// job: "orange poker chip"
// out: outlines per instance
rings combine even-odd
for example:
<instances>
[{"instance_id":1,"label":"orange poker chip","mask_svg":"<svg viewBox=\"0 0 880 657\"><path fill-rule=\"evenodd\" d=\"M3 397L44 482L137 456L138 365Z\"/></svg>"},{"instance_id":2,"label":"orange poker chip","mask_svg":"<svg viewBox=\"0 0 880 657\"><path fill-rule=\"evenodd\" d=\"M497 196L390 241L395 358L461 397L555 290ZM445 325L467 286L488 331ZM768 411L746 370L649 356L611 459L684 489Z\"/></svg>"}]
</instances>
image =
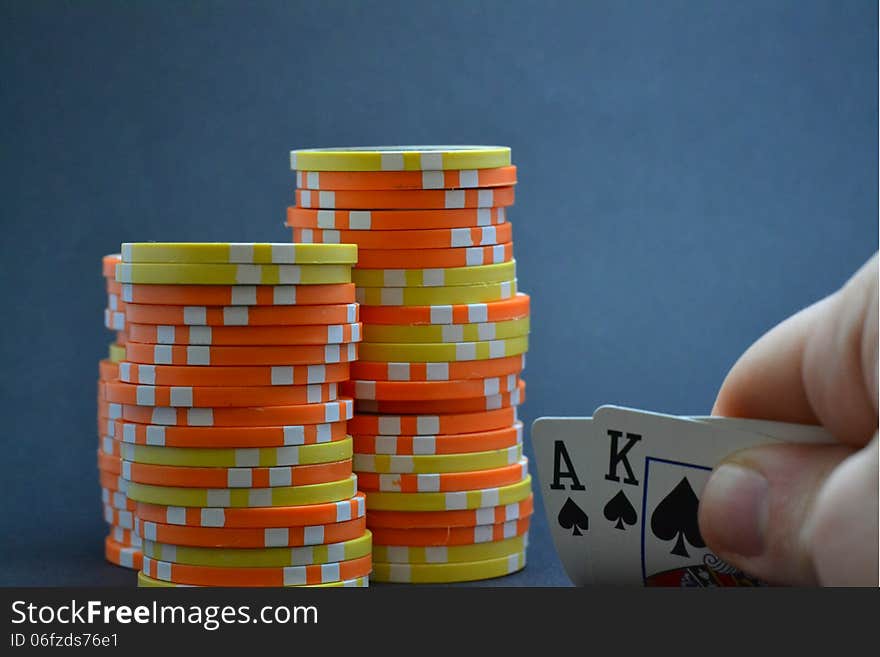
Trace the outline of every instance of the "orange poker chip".
<instances>
[{"instance_id":1,"label":"orange poker chip","mask_svg":"<svg viewBox=\"0 0 880 657\"><path fill-rule=\"evenodd\" d=\"M308 525L322 525L333 526L337 523L363 518L365 514L365 499L363 493L359 493L353 497L343 501L290 507L212 508L163 506L140 502L132 503L137 512L137 517L144 522L163 525L210 528L246 528L262 530L267 527L290 527ZM353 538L363 533L363 524ZM322 540L318 542L337 542L334 540Z\"/></svg>"},{"instance_id":2,"label":"orange poker chip","mask_svg":"<svg viewBox=\"0 0 880 657\"><path fill-rule=\"evenodd\" d=\"M226 408L181 408L122 405L122 419L135 423L199 427L243 427L330 423L351 419L353 412L353 404L351 398L342 398L336 401L314 404L262 407Z\"/></svg>"},{"instance_id":3,"label":"orange poker chip","mask_svg":"<svg viewBox=\"0 0 880 657\"><path fill-rule=\"evenodd\" d=\"M381 400L412 401L461 399L480 397L486 397L516 390L518 383L517 374L510 374L505 376L482 379L443 381L394 381L354 380L346 381L341 384L340 391L347 396L355 398L357 402L364 400Z\"/></svg>"},{"instance_id":4,"label":"orange poker chip","mask_svg":"<svg viewBox=\"0 0 880 657\"><path fill-rule=\"evenodd\" d=\"M119 492L125 494L129 483L118 475L103 470L99 470L99 482L101 487L112 492Z\"/></svg>"},{"instance_id":5,"label":"orange poker chip","mask_svg":"<svg viewBox=\"0 0 880 657\"><path fill-rule=\"evenodd\" d=\"M98 382L99 389L97 405L98 407L98 417L112 420L122 416L122 410L120 405L115 403L110 403L103 398L103 388L104 382Z\"/></svg>"},{"instance_id":6,"label":"orange poker chip","mask_svg":"<svg viewBox=\"0 0 880 657\"><path fill-rule=\"evenodd\" d=\"M329 564L316 564L301 566L275 567L249 567L243 568L212 566L195 566L154 560L148 557L143 558L143 573L152 578L175 583L202 586L250 587L306 586L346 580L369 575L372 568L371 555L358 558Z\"/></svg>"},{"instance_id":7,"label":"orange poker chip","mask_svg":"<svg viewBox=\"0 0 880 657\"><path fill-rule=\"evenodd\" d=\"M123 404L153 407L219 407L286 406L326 402L337 400L337 383L300 386L220 387L164 386L135 385L122 382L107 382L104 386L104 395L108 401Z\"/></svg>"},{"instance_id":8,"label":"orange poker chip","mask_svg":"<svg viewBox=\"0 0 880 657\"><path fill-rule=\"evenodd\" d=\"M294 241L300 243L357 244L359 249L386 249L390 250L419 249L443 249L486 246L504 244L512 241L512 228L509 222L497 226L465 228L370 231L329 230L305 228L293 228Z\"/></svg>"},{"instance_id":9,"label":"orange poker chip","mask_svg":"<svg viewBox=\"0 0 880 657\"><path fill-rule=\"evenodd\" d=\"M115 280L116 270L116 265L121 262L121 254L117 253L118 254L109 254L102 257L102 275L106 278Z\"/></svg>"},{"instance_id":10,"label":"orange poker chip","mask_svg":"<svg viewBox=\"0 0 880 657\"><path fill-rule=\"evenodd\" d=\"M129 481L145 484L179 487L210 488L269 488L277 486L293 486L326 483L348 478L352 472L352 463L351 458L335 462L289 466L241 468L166 466L121 461L122 476Z\"/></svg>"},{"instance_id":11,"label":"orange poker chip","mask_svg":"<svg viewBox=\"0 0 880 657\"><path fill-rule=\"evenodd\" d=\"M513 244L509 242L493 246L440 249L385 249L377 250L367 249L359 250L358 267L370 269L448 268L485 265L507 262L513 259Z\"/></svg>"},{"instance_id":12,"label":"orange poker chip","mask_svg":"<svg viewBox=\"0 0 880 657\"><path fill-rule=\"evenodd\" d=\"M404 546L440 546L465 545L497 541L525 534L529 530L530 515L518 519L496 524L487 525L401 529L385 527L370 527L375 545Z\"/></svg>"},{"instance_id":13,"label":"orange poker chip","mask_svg":"<svg viewBox=\"0 0 880 657\"><path fill-rule=\"evenodd\" d=\"M116 565L136 570L141 570L143 557L140 547L127 546L115 540L110 536L105 537L105 557L107 561Z\"/></svg>"},{"instance_id":14,"label":"orange poker chip","mask_svg":"<svg viewBox=\"0 0 880 657\"><path fill-rule=\"evenodd\" d=\"M362 327L361 323L352 323L325 325L279 326L248 326L224 327L139 324L130 323L128 329L130 342L156 344L244 346L255 346L318 345L361 342Z\"/></svg>"},{"instance_id":15,"label":"orange poker chip","mask_svg":"<svg viewBox=\"0 0 880 657\"><path fill-rule=\"evenodd\" d=\"M201 547L253 548L274 547L295 547L342 542L360 537L366 531L366 518L363 516L343 521L324 524L310 525L246 527L215 527L170 525L146 520L140 516L138 511L135 518L135 531L145 539L168 544Z\"/></svg>"},{"instance_id":16,"label":"orange poker chip","mask_svg":"<svg viewBox=\"0 0 880 657\"><path fill-rule=\"evenodd\" d=\"M350 324L358 321L359 313L358 305L354 302L342 304L273 306L206 306L202 305L182 306L147 304L128 304L126 309L128 321L133 324L184 326L252 327L257 326L287 327L295 324L298 330L303 327L312 330L321 325L331 325Z\"/></svg>"},{"instance_id":17,"label":"orange poker chip","mask_svg":"<svg viewBox=\"0 0 880 657\"><path fill-rule=\"evenodd\" d=\"M348 428L352 434L390 435L429 435L471 433L507 427L513 425L517 420L515 406L491 411L476 413L437 415L357 415L349 421Z\"/></svg>"},{"instance_id":18,"label":"orange poker chip","mask_svg":"<svg viewBox=\"0 0 880 657\"><path fill-rule=\"evenodd\" d=\"M108 537L125 547L135 547L140 550L142 540L139 535L132 530L120 528L122 527L111 526Z\"/></svg>"},{"instance_id":19,"label":"orange poker chip","mask_svg":"<svg viewBox=\"0 0 880 657\"><path fill-rule=\"evenodd\" d=\"M136 503L132 500L128 499L126 495L116 490L107 489L102 487L101 494L102 503L106 506L112 507L113 509L129 511L134 511L136 507Z\"/></svg>"},{"instance_id":20,"label":"orange poker chip","mask_svg":"<svg viewBox=\"0 0 880 657\"><path fill-rule=\"evenodd\" d=\"M104 519L107 524L113 526L117 526L124 529L134 529L134 516L132 511L114 508L105 504L103 508Z\"/></svg>"},{"instance_id":21,"label":"orange poker chip","mask_svg":"<svg viewBox=\"0 0 880 657\"><path fill-rule=\"evenodd\" d=\"M324 383L337 383L347 381L350 377L350 364L345 363L287 366L220 367L216 366L169 366L138 364L124 361L119 364L119 380L127 383L151 385L217 387L246 386L269 386L308 385Z\"/></svg>"},{"instance_id":22,"label":"orange poker chip","mask_svg":"<svg viewBox=\"0 0 880 657\"><path fill-rule=\"evenodd\" d=\"M467 361L427 363L423 362L377 362L359 361L351 363L351 377L356 380L367 380L401 382L424 382L481 379L521 373L525 366L525 354L501 358Z\"/></svg>"},{"instance_id":23,"label":"orange poker chip","mask_svg":"<svg viewBox=\"0 0 880 657\"><path fill-rule=\"evenodd\" d=\"M121 302L130 303L166 305L234 306L243 305L319 305L352 303L355 299L355 286L351 283L300 285L232 285L122 284L115 281L107 281L107 293L116 295Z\"/></svg>"},{"instance_id":24,"label":"orange poker chip","mask_svg":"<svg viewBox=\"0 0 880 657\"><path fill-rule=\"evenodd\" d=\"M109 308L104 308L104 327L108 329L117 331L117 334L126 332L126 319L124 310L122 311L114 311Z\"/></svg>"},{"instance_id":25,"label":"orange poker chip","mask_svg":"<svg viewBox=\"0 0 880 657\"><path fill-rule=\"evenodd\" d=\"M506 222L506 211L504 207L443 210L317 210L291 206L287 208L287 225L294 228L305 228L366 231L371 230L398 230L460 228L499 225Z\"/></svg>"},{"instance_id":26,"label":"orange poker chip","mask_svg":"<svg viewBox=\"0 0 880 657\"><path fill-rule=\"evenodd\" d=\"M496 468L482 470L448 473L426 474L390 474L366 472L358 472L358 487L368 494L372 491L379 491L409 493L436 492L451 492L472 490L510 485L518 482L528 475L527 459L523 458L518 463Z\"/></svg>"},{"instance_id":27,"label":"orange poker chip","mask_svg":"<svg viewBox=\"0 0 880 657\"><path fill-rule=\"evenodd\" d=\"M521 380L513 391L501 393L495 395L453 399L432 399L399 401L389 400L365 400L355 399L355 412L360 413L424 414L431 413L443 414L479 412L520 405L525 402L525 381Z\"/></svg>"},{"instance_id":28,"label":"orange poker chip","mask_svg":"<svg viewBox=\"0 0 880 657\"><path fill-rule=\"evenodd\" d=\"M313 190L402 190L479 188L515 185L517 181L516 167L512 165L487 169L461 170L405 171L350 172L346 171L310 171L300 170L296 172L296 183L298 188Z\"/></svg>"},{"instance_id":29,"label":"orange poker chip","mask_svg":"<svg viewBox=\"0 0 880 657\"><path fill-rule=\"evenodd\" d=\"M364 454L410 455L430 455L455 454L490 451L507 448L522 443L523 424L517 421L512 427L473 433L430 436L403 436L353 435L353 449L355 453Z\"/></svg>"},{"instance_id":30,"label":"orange poker chip","mask_svg":"<svg viewBox=\"0 0 880 657\"><path fill-rule=\"evenodd\" d=\"M484 303L434 306L364 306L360 308L361 321L367 324L402 325L440 325L497 322L524 318L529 316L530 298L527 294L518 293L511 298Z\"/></svg>"},{"instance_id":31,"label":"orange poker chip","mask_svg":"<svg viewBox=\"0 0 880 657\"><path fill-rule=\"evenodd\" d=\"M106 359L99 360L99 380L103 382L117 380L119 375L119 364Z\"/></svg>"},{"instance_id":32,"label":"orange poker chip","mask_svg":"<svg viewBox=\"0 0 880 657\"><path fill-rule=\"evenodd\" d=\"M304 208L327 209L373 209L406 210L483 208L505 207L513 205L515 197L514 186L508 186L483 189L425 190L331 190L313 191L299 188L295 192L295 205Z\"/></svg>"},{"instance_id":33,"label":"orange poker chip","mask_svg":"<svg viewBox=\"0 0 880 657\"><path fill-rule=\"evenodd\" d=\"M105 473L113 475L120 475L122 472L122 462L120 457L104 453L100 451L97 454L97 458L98 468L101 473Z\"/></svg>"},{"instance_id":34,"label":"orange poker chip","mask_svg":"<svg viewBox=\"0 0 880 657\"><path fill-rule=\"evenodd\" d=\"M323 364L349 362L357 359L358 343L350 343L330 345L260 346L250 346L154 345L138 343L127 343L126 348L126 359L136 363L161 365L218 366L296 365Z\"/></svg>"},{"instance_id":35,"label":"orange poker chip","mask_svg":"<svg viewBox=\"0 0 880 657\"><path fill-rule=\"evenodd\" d=\"M98 442L98 448L100 453L114 457L121 458L121 443L113 438L112 434L108 435L99 435ZM113 424L112 421L108 421L108 428L112 428Z\"/></svg>"},{"instance_id":36,"label":"orange poker chip","mask_svg":"<svg viewBox=\"0 0 880 657\"><path fill-rule=\"evenodd\" d=\"M316 424L283 426L205 427L170 426L133 423L118 419L113 421L113 434L114 442L141 445L149 445L169 447L251 448L308 445L344 440L347 436L347 423L343 421Z\"/></svg>"},{"instance_id":37,"label":"orange poker chip","mask_svg":"<svg viewBox=\"0 0 880 657\"><path fill-rule=\"evenodd\" d=\"M494 525L530 516L534 510L534 499L532 495L524 500L511 504L467 510L437 511L394 511L372 510L369 517L369 525L375 535L376 528L396 528L400 529L473 527L479 525Z\"/></svg>"},{"instance_id":38,"label":"orange poker chip","mask_svg":"<svg viewBox=\"0 0 880 657\"><path fill-rule=\"evenodd\" d=\"M114 420L99 415L97 426L97 434L100 440L106 437L113 435L113 424Z\"/></svg>"}]
</instances>

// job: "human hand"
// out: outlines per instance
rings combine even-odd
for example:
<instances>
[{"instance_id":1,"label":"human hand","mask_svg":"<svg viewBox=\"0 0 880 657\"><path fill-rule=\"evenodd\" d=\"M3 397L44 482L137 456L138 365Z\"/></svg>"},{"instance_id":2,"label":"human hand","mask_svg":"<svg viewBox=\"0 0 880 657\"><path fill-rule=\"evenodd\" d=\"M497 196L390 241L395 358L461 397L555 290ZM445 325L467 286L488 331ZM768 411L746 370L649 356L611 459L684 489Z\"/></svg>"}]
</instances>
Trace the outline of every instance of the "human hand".
<instances>
[{"instance_id":1,"label":"human hand","mask_svg":"<svg viewBox=\"0 0 880 657\"><path fill-rule=\"evenodd\" d=\"M717 415L824 425L839 441L832 445L781 444L745 449L730 456L715 469L703 491L699 514L702 535L717 555L751 575L772 583L793 585L870 586L878 585L878 320L878 261L876 253L840 290L781 323L757 341L735 364L720 389L713 411Z\"/></svg>"}]
</instances>

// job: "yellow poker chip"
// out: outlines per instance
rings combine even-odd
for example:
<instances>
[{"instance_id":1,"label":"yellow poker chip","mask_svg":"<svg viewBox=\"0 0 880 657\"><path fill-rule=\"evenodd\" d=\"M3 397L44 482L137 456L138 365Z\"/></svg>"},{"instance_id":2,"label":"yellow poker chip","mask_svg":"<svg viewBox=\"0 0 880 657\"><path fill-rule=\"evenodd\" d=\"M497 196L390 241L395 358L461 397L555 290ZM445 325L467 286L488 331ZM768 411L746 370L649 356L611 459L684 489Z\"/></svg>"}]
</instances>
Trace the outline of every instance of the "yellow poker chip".
<instances>
[{"instance_id":1,"label":"yellow poker chip","mask_svg":"<svg viewBox=\"0 0 880 657\"><path fill-rule=\"evenodd\" d=\"M361 342L359 349L359 357L361 361L376 362L450 362L495 359L524 354L528 349L528 336L521 336L513 338L487 341L424 344L414 343L379 343Z\"/></svg>"},{"instance_id":2,"label":"yellow poker chip","mask_svg":"<svg viewBox=\"0 0 880 657\"><path fill-rule=\"evenodd\" d=\"M125 360L126 354L125 346L120 344L115 343L109 345L108 350L108 359L114 363L118 363Z\"/></svg>"},{"instance_id":3,"label":"yellow poker chip","mask_svg":"<svg viewBox=\"0 0 880 657\"><path fill-rule=\"evenodd\" d=\"M200 264L178 263L119 263L116 270L116 282L128 284L176 284L213 285L300 285L349 283L351 279L351 264Z\"/></svg>"},{"instance_id":4,"label":"yellow poker chip","mask_svg":"<svg viewBox=\"0 0 880 657\"><path fill-rule=\"evenodd\" d=\"M504 576L522 569L526 564L526 554L524 550L511 555L476 561L448 563L436 563L412 564L373 562L372 580L379 582L414 583L443 583L481 580Z\"/></svg>"},{"instance_id":5,"label":"yellow poker chip","mask_svg":"<svg viewBox=\"0 0 880 657\"><path fill-rule=\"evenodd\" d=\"M272 467L334 462L347 459L352 457L352 439L347 437L342 440L324 443L297 445L289 445L282 447L241 448L173 447L120 443L121 457L128 461L155 465L232 468L237 467Z\"/></svg>"},{"instance_id":6,"label":"yellow poker chip","mask_svg":"<svg viewBox=\"0 0 880 657\"><path fill-rule=\"evenodd\" d=\"M469 267L426 269L355 269L352 273L352 282L361 287L435 287L488 284L512 280L516 278L516 260L501 263Z\"/></svg>"},{"instance_id":7,"label":"yellow poker chip","mask_svg":"<svg viewBox=\"0 0 880 657\"><path fill-rule=\"evenodd\" d=\"M507 486L465 491L438 493L420 493L370 492L367 496L366 504L368 513L372 510L393 511L447 511L473 509L511 504L527 499L531 493L531 475L520 482Z\"/></svg>"},{"instance_id":8,"label":"yellow poker chip","mask_svg":"<svg viewBox=\"0 0 880 657\"><path fill-rule=\"evenodd\" d=\"M290 151L291 170L320 171L399 171L408 170L425 171L476 169L483 169L509 166L511 162L510 147L473 145L427 145L417 146L348 147L317 149L301 149Z\"/></svg>"},{"instance_id":9,"label":"yellow poker chip","mask_svg":"<svg viewBox=\"0 0 880 657\"><path fill-rule=\"evenodd\" d=\"M353 454L353 466L356 471L374 473L418 474L435 475L445 473L478 471L499 468L517 463L522 457L522 444L516 444L510 447L496 450L456 454L424 455Z\"/></svg>"},{"instance_id":10,"label":"yellow poker chip","mask_svg":"<svg viewBox=\"0 0 880 657\"><path fill-rule=\"evenodd\" d=\"M480 561L505 557L525 551L528 543L528 532L521 535L498 541L460 545L420 546L384 545L374 545L372 549L374 563L417 564L429 564ZM151 556L147 548L149 541L144 541L144 555Z\"/></svg>"},{"instance_id":11,"label":"yellow poker chip","mask_svg":"<svg viewBox=\"0 0 880 657\"><path fill-rule=\"evenodd\" d=\"M366 306L430 306L458 304L486 303L511 298L517 294L517 281L515 279L496 283L439 287L356 287L356 298L359 303Z\"/></svg>"},{"instance_id":12,"label":"yellow poker chip","mask_svg":"<svg viewBox=\"0 0 880 657\"><path fill-rule=\"evenodd\" d=\"M368 587L369 583L369 576L363 576L354 578L321 584L305 585L300 585L304 588L335 588L340 587L363 588ZM139 570L137 584L139 588L198 588L198 586L192 585L180 584L154 579L143 573L144 572ZM292 585L288 588L295 588Z\"/></svg>"},{"instance_id":13,"label":"yellow poker chip","mask_svg":"<svg viewBox=\"0 0 880 657\"><path fill-rule=\"evenodd\" d=\"M389 325L369 324L363 327L363 340L372 343L446 343L486 341L519 337L530 334L530 317L523 318L498 322L471 323L465 324L409 325Z\"/></svg>"},{"instance_id":14,"label":"yellow poker chip","mask_svg":"<svg viewBox=\"0 0 880 657\"><path fill-rule=\"evenodd\" d=\"M353 244L339 244L247 243L202 243L146 242L144 243L122 243L121 250L123 263L178 263L201 264L355 264L357 260L357 246Z\"/></svg>"},{"instance_id":15,"label":"yellow poker chip","mask_svg":"<svg viewBox=\"0 0 880 657\"><path fill-rule=\"evenodd\" d=\"M243 489L213 488L208 489L171 487L129 483L126 491L129 498L135 501L167 506L241 508L309 505L330 502L336 502L353 497L357 491L357 475L352 475L348 478L334 482L299 486Z\"/></svg>"},{"instance_id":16,"label":"yellow poker chip","mask_svg":"<svg viewBox=\"0 0 880 657\"><path fill-rule=\"evenodd\" d=\"M142 549L144 555L157 560L181 564L226 567L280 567L332 563L364 557L372 552L372 534L367 530L363 535L352 540L337 543L294 547L248 548L214 548L183 546L159 543L144 539Z\"/></svg>"}]
</instances>

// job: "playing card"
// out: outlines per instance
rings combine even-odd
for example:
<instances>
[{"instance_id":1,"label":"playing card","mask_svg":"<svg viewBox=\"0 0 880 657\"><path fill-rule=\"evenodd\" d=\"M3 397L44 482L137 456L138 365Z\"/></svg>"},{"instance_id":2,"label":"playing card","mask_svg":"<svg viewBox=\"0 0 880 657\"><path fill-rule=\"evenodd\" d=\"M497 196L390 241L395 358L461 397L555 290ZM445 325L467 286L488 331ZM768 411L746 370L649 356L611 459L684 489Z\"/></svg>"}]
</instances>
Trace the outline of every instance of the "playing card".
<instances>
[{"instance_id":1,"label":"playing card","mask_svg":"<svg viewBox=\"0 0 880 657\"><path fill-rule=\"evenodd\" d=\"M699 586L753 585L757 582L720 560L704 545L697 522L699 496L713 467L724 457L739 449L777 441L817 443L833 442L833 437L821 427L760 420L708 416L678 417L606 405L592 418L541 418L533 424L532 435L545 509L556 549L570 578L576 585L603 584Z\"/></svg>"},{"instance_id":2,"label":"playing card","mask_svg":"<svg viewBox=\"0 0 880 657\"><path fill-rule=\"evenodd\" d=\"M712 416L692 416L687 419L713 424L722 428L762 434L776 440L787 442L818 443L826 443L835 442L834 437L824 428L820 426L790 423L774 421Z\"/></svg>"},{"instance_id":3,"label":"playing card","mask_svg":"<svg viewBox=\"0 0 880 657\"><path fill-rule=\"evenodd\" d=\"M548 523L556 550L570 579L577 585L586 585L592 582L592 554L589 546L590 534L597 519L588 515L586 510L591 492L586 485L588 452L592 444L591 418L577 418L549 417L536 420L532 425L531 437L538 468L538 475Z\"/></svg>"},{"instance_id":4,"label":"playing card","mask_svg":"<svg viewBox=\"0 0 880 657\"><path fill-rule=\"evenodd\" d=\"M586 450L585 511L592 521L590 539L592 580L597 584L626 585L678 584L698 586L748 584L756 583L723 562L707 548L700 534L697 519L699 497L713 467L729 453L770 441L767 435L743 431L714 423L605 405L596 411L592 423L590 447Z\"/></svg>"}]
</instances>

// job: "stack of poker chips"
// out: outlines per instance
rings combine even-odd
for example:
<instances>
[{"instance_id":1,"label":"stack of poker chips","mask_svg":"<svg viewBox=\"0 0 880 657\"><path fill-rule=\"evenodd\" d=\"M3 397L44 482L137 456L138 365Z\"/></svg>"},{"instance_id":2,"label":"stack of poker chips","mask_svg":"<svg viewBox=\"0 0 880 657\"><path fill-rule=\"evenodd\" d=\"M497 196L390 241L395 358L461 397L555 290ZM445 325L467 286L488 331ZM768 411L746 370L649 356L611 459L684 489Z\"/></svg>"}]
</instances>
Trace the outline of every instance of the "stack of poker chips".
<instances>
[{"instance_id":1,"label":"stack of poker chips","mask_svg":"<svg viewBox=\"0 0 880 657\"><path fill-rule=\"evenodd\" d=\"M347 380L362 336L350 267L356 260L355 246L229 243L125 243L115 275L125 307L127 338L124 360L119 363L119 381L104 384L105 398L120 406L112 437L118 450L117 463L130 500L136 501L134 527L143 544L143 564L137 580L141 586L366 586L371 567L371 535L366 529L364 500L352 470L352 441L346 428L353 411L352 399L339 396L339 384Z\"/></svg>"},{"instance_id":2,"label":"stack of poker chips","mask_svg":"<svg viewBox=\"0 0 880 657\"><path fill-rule=\"evenodd\" d=\"M517 291L511 227L505 209L513 203L516 168L511 165L508 147L442 146L298 150L291 153L291 167L297 171L296 206L288 209L287 220L296 243L356 243L360 257L353 273L364 329L359 362L352 365L352 380L342 389L355 398L355 417L348 425L354 440L354 465L367 500L367 525L373 533L373 581L432 583L485 579L505 575L524 567L533 500L526 460L522 454L522 426L515 411L524 398L523 368L529 330L529 297Z\"/></svg>"},{"instance_id":3,"label":"stack of poker chips","mask_svg":"<svg viewBox=\"0 0 880 657\"><path fill-rule=\"evenodd\" d=\"M104 256L102 264L103 275L106 280L108 300L104 313L104 323L106 328L116 332L116 341L110 345L108 357L99 362L98 406L98 465L104 518L111 530L104 540L105 558L113 564L139 570L142 564L141 540L134 532L134 503L126 496L126 481L120 477L121 472L118 447L113 439L114 423L121 413L120 405L108 401L105 394L105 384L118 382L118 364L124 357L125 345L127 341L124 305L120 298L119 284L115 280L116 267L122 257L118 253Z\"/></svg>"}]
</instances>

